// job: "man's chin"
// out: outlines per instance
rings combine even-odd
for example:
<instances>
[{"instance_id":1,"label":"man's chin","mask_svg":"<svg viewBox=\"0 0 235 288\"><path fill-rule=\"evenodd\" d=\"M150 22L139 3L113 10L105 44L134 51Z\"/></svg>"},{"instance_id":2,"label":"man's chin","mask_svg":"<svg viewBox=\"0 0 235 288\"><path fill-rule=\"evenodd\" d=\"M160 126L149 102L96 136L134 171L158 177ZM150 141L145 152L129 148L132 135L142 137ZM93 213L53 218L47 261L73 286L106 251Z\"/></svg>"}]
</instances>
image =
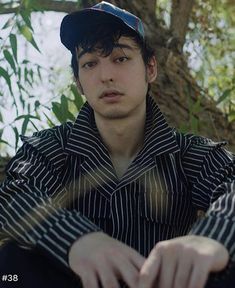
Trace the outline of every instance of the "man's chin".
<instances>
[{"instance_id":1,"label":"man's chin","mask_svg":"<svg viewBox=\"0 0 235 288\"><path fill-rule=\"evenodd\" d=\"M101 114L103 118L105 118L111 120L115 120L124 119L128 117L128 113L123 111L124 112L118 111L114 111L105 113L104 112Z\"/></svg>"}]
</instances>

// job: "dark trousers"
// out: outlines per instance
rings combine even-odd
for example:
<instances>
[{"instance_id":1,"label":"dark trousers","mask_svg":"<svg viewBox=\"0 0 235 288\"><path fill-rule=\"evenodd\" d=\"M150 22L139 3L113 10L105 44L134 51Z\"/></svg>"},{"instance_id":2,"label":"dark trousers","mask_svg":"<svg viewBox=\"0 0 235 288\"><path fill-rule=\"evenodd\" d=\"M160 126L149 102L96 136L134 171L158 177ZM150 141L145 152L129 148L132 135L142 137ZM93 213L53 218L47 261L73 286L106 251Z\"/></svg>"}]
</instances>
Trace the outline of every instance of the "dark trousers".
<instances>
[{"instance_id":1,"label":"dark trousers","mask_svg":"<svg viewBox=\"0 0 235 288\"><path fill-rule=\"evenodd\" d=\"M0 287L3 288L46 288L50 288L54 287L59 288L81 288L79 280L75 278L71 271L71 274L58 267L48 259L40 254L36 251L27 250L19 247L15 244L11 242L0 247Z\"/></svg>"},{"instance_id":2,"label":"dark trousers","mask_svg":"<svg viewBox=\"0 0 235 288\"><path fill-rule=\"evenodd\" d=\"M58 267L48 259L36 251L26 250L19 247L12 242L0 247L0 288L50 288L54 287L59 288L82 288L79 279L75 278L74 274ZM235 264L231 263L229 268L224 272L218 273L209 277L209 280L205 288L235 288ZM121 288L124 285L120 285Z\"/></svg>"}]
</instances>

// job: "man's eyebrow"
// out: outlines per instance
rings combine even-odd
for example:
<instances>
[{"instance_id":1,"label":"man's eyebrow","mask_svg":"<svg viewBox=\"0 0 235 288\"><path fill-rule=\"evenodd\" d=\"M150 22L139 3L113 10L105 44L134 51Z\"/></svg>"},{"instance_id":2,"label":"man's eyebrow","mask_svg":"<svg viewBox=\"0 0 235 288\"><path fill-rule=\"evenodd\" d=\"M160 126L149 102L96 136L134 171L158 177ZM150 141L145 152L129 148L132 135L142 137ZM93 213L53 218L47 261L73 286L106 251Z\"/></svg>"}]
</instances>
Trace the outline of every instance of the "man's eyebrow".
<instances>
[{"instance_id":1,"label":"man's eyebrow","mask_svg":"<svg viewBox=\"0 0 235 288\"><path fill-rule=\"evenodd\" d=\"M86 50L83 50L78 54L77 55L77 61L85 54L89 51ZM78 49L76 49L76 52L78 53Z\"/></svg>"},{"instance_id":2,"label":"man's eyebrow","mask_svg":"<svg viewBox=\"0 0 235 288\"><path fill-rule=\"evenodd\" d=\"M115 43L113 46L113 50L114 48L118 48L125 49L133 50L135 49L131 46L126 44L119 43ZM84 54L88 53L88 50L82 50L77 56L77 60L79 60ZM78 49L77 50L78 52Z\"/></svg>"},{"instance_id":3,"label":"man's eyebrow","mask_svg":"<svg viewBox=\"0 0 235 288\"><path fill-rule=\"evenodd\" d=\"M127 44L117 43L115 44L114 44L113 48L119 48L124 49L125 48L130 50L134 50L134 47L131 46Z\"/></svg>"}]
</instances>

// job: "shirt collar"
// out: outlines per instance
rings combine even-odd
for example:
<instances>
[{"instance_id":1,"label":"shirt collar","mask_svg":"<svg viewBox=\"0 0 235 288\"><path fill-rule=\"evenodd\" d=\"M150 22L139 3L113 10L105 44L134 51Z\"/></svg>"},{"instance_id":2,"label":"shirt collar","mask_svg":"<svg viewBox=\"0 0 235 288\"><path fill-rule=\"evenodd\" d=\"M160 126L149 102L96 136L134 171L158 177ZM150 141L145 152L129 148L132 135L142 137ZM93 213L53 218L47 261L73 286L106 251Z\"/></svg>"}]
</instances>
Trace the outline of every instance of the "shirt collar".
<instances>
[{"instance_id":1,"label":"shirt collar","mask_svg":"<svg viewBox=\"0 0 235 288\"><path fill-rule=\"evenodd\" d=\"M173 153L179 151L179 147L176 141L173 128L169 126L166 120L159 107L151 96L147 96L146 120L145 131L146 129L145 136L144 146L142 150L142 154L146 153L157 156L161 154L168 153Z\"/></svg>"},{"instance_id":2,"label":"shirt collar","mask_svg":"<svg viewBox=\"0 0 235 288\"><path fill-rule=\"evenodd\" d=\"M175 138L173 129L168 125L158 106L150 95L147 96L145 138L143 149L139 153L139 160L153 154L156 156L165 153L173 153L179 151L179 146L178 146ZM108 152L100 137L94 118L94 112L90 105L86 102L80 111L71 131L65 150L68 152L82 155L86 157L97 157L98 154L103 157L108 157Z\"/></svg>"}]
</instances>

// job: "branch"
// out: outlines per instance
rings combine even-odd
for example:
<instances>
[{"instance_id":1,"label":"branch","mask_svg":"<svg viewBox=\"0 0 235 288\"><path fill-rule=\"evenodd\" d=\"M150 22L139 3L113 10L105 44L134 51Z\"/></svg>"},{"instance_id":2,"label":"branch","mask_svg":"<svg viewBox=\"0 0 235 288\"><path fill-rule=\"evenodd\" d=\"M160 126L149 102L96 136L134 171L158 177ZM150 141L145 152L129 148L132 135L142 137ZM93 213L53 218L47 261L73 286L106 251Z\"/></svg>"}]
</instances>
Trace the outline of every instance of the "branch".
<instances>
[{"instance_id":1,"label":"branch","mask_svg":"<svg viewBox=\"0 0 235 288\"><path fill-rule=\"evenodd\" d=\"M40 0L38 1L32 1L31 3L30 9L35 12L38 11L50 11L70 13L82 7L89 7L100 1L96 0L82 0L80 6L77 2L71 1L67 1L45 0ZM122 8L126 9L135 14L139 14L144 11L151 15L155 15L156 5L156 0L149 0L145 1L139 0L135 0L131 2L120 0L112 0L108 1ZM21 5L21 1L15 1L8 3L0 3L0 14L4 14L15 13L19 11Z\"/></svg>"},{"instance_id":2,"label":"branch","mask_svg":"<svg viewBox=\"0 0 235 288\"><path fill-rule=\"evenodd\" d=\"M69 1L61 2L63 1L47 0L41 0L37 1L34 1L32 6L30 7L32 11L49 11L62 12L69 13L78 9L79 7L78 3L77 2ZM9 3L5 3L5 4L0 3L0 14L5 14L14 13L18 12L18 11L20 7L20 2L16 2L12 3L13 2Z\"/></svg>"},{"instance_id":3,"label":"branch","mask_svg":"<svg viewBox=\"0 0 235 288\"><path fill-rule=\"evenodd\" d=\"M173 38L177 39L178 44L180 49L181 51L184 44L187 30L191 12L193 7L194 1L195 0L172 0L171 15L171 23L170 27L172 32Z\"/></svg>"},{"instance_id":4,"label":"branch","mask_svg":"<svg viewBox=\"0 0 235 288\"><path fill-rule=\"evenodd\" d=\"M111 0L107 1L123 9L125 9L134 14L138 16L143 20L142 18L146 18L142 15L146 16L146 12L150 15L155 15L156 5L156 1L158 0L135 0L131 1L121 0ZM97 0L81 0L81 7L88 7L94 5L95 3L100 2Z\"/></svg>"}]
</instances>

